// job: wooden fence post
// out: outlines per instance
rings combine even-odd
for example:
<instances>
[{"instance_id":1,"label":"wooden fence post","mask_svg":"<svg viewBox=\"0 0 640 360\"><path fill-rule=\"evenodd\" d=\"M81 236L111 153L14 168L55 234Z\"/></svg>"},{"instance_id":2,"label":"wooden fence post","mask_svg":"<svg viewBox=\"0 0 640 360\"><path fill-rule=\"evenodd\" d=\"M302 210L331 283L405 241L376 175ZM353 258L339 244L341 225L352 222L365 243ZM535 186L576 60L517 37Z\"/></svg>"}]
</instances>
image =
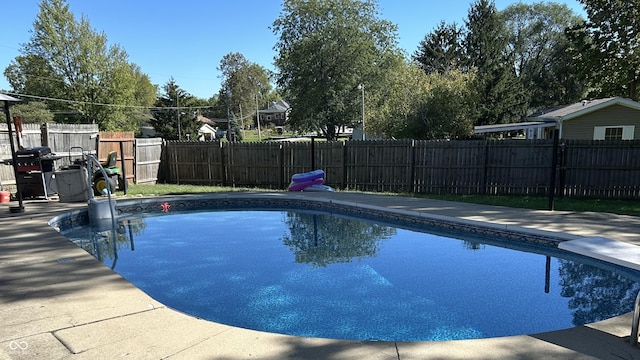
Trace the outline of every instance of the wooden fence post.
<instances>
[{"instance_id":1,"label":"wooden fence post","mask_svg":"<svg viewBox=\"0 0 640 360\"><path fill-rule=\"evenodd\" d=\"M49 146L48 123L45 123L41 125L41 142L42 146Z\"/></svg>"}]
</instances>

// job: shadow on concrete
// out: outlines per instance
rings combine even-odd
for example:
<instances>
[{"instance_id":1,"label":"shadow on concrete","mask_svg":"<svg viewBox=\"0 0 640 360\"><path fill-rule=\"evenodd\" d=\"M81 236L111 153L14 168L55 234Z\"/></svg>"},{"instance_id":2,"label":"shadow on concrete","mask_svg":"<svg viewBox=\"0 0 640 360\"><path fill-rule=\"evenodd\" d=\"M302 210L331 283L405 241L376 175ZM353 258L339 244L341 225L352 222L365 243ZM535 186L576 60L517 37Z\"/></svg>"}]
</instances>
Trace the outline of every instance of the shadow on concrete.
<instances>
[{"instance_id":1,"label":"shadow on concrete","mask_svg":"<svg viewBox=\"0 0 640 360\"><path fill-rule=\"evenodd\" d=\"M576 328L532 335L530 336L558 346L564 349L569 349L581 354L600 359L616 358L617 359L635 359L640 358L640 348L631 345L629 341L629 336L622 337L587 326L581 326ZM630 333L631 324L630 320L627 324Z\"/></svg>"},{"instance_id":2,"label":"shadow on concrete","mask_svg":"<svg viewBox=\"0 0 640 360\"><path fill-rule=\"evenodd\" d=\"M77 329L80 337L86 336L81 324L93 324L98 332L114 319L126 320L128 314L139 314L149 309L150 298L139 291L130 292L132 285L47 225L48 220L61 213L86 206L86 204L51 204L47 202L25 203L27 211L22 214L9 214L7 209L0 209L0 314L4 322L0 326L0 342L57 331L59 329ZM297 337L281 337L272 344L277 349L262 349L267 356L261 356L253 335L243 335L235 355L209 355L206 348L201 350L196 358L232 360L251 358L270 359L495 359L640 359L640 349L629 344L628 336L620 335L630 331L630 317L626 315L609 321L604 325L592 325L552 332L527 336L448 342L393 343L389 342L353 342L323 339L308 339ZM611 234L613 239L639 242L640 219L605 214L535 211L389 196L338 193L334 195L321 194L304 196L331 196L338 200L482 221L487 221L551 231L576 233L584 236L590 234L604 236ZM143 334L149 332L149 324L136 322L128 325ZM177 347L166 359L183 359ZM161 333L166 333L171 324L162 323ZM217 336L212 336L211 342L217 343ZM162 312L153 310L147 314ZM183 335L189 339L189 331ZM227 348L228 344L216 344Z\"/></svg>"}]
</instances>

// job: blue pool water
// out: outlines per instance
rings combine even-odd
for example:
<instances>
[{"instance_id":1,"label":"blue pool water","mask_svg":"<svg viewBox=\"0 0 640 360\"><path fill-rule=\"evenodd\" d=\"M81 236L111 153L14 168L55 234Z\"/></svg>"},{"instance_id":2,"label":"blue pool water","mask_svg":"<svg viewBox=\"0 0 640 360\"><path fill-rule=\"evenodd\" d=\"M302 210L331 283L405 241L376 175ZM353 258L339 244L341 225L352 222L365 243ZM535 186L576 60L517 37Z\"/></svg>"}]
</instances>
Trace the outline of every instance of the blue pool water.
<instances>
[{"instance_id":1,"label":"blue pool water","mask_svg":"<svg viewBox=\"0 0 640 360\"><path fill-rule=\"evenodd\" d=\"M551 248L523 244L511 245L492 239L438 231L429 233L328 214L286 211L212 211L142 217L121 221L115 238L110 230L81 227L63 232L66 236L154 298L168 306L200 318L240 327L294 335L359 340L413 341L466 339L527 334L560 329L606 319L632 310L634 298L640 288L637 273L601 264Z\"/></svg>"}]
</instances>

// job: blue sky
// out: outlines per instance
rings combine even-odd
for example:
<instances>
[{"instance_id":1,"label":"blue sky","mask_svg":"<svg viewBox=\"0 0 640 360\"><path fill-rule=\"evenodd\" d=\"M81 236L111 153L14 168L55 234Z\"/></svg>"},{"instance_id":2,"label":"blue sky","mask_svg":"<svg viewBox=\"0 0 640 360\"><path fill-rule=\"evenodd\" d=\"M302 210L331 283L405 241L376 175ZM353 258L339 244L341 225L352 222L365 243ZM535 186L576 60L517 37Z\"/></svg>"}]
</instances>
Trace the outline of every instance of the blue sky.
<instances>
[{"instance_id":1,"label":"blue sky","mask_svg":"<svg viewBox=\"0 0 640 360\"><path fill-rule=\"evenodd\" d=\"M104 32L110 44L118 44L128 53L130 61L138 65L144 73L149 75L153 83L162 87L172 76L181 88L198 97L209 98L218 92L220 85L219 73L216 69L222 57L229 52L241 52L247 59L273 71L274 46L277 40L270 27L280 13L282 0L184 0L175 2L139 0L66 0L78 21L83 14L87 18L95 31ZM463 24L472 0L453 0L443 1L421 0L379 0L381 17L398 25L399 45L408 54L412 54L417 48L421 40L442 21ZM29 41L34 21L39 11L39 0L8 1L2 8L2 23L4 33L0 39L0 70L4 70L19 53L20 45ZM581 4L576 0L559 0L555 2L566 4L578 14L585 16ZM509 0L495 0L496 7L500 10L517 1ZM0 78L0 89L10 89L3 74ZM533 3L537 1L522 0L526 3Z\"/></svg>"}]
</instances>

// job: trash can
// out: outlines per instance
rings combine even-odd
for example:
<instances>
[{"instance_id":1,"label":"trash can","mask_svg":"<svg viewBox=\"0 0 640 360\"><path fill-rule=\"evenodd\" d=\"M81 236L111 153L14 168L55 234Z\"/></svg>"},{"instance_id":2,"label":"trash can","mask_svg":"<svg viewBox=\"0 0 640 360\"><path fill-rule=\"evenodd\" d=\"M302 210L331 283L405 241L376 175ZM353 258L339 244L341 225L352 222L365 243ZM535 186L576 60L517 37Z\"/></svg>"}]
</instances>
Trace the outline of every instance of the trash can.
<instances>
[{"instance_id":1,"label":"trash can","mask_svg":"<svg viewBox=\"0 0 640 360\"><path fill-rule=\"evenodd\" d=\"M55 178L57 185L57 189L60 202L73 202L88 201L90 197L87 171L85 167L79 166L77 167L71 167L60 169L55 172Z\"/></svg>"}]
</instances>

